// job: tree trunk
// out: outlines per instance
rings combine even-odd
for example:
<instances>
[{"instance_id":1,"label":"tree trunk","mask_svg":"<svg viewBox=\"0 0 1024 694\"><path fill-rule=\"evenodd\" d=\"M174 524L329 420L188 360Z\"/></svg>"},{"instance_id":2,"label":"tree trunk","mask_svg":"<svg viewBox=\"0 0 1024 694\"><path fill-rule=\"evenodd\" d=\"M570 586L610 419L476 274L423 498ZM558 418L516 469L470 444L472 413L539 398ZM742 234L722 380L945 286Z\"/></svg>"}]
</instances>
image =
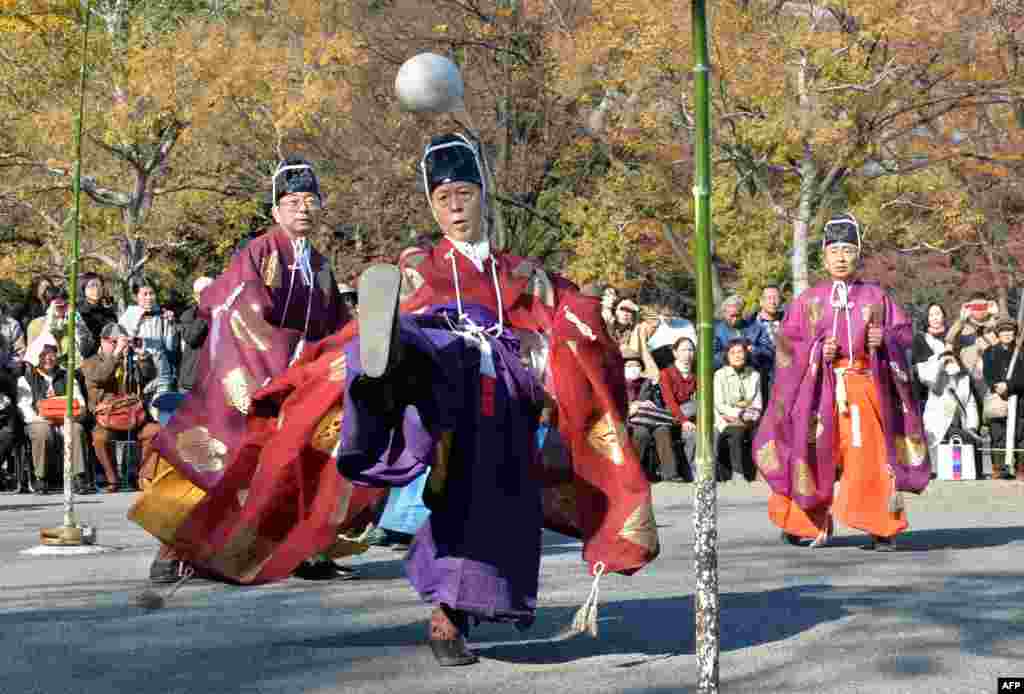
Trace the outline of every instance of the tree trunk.
<instances>
[{"instance_id":1,"label":"tree trunk","mask_svg":"<svg viewBox=\"0 0 1024 694\"><path fill-rule=\"evenodd\" d=\"M805 155L800 167L801 181L800 196L797 217L793 223L793 231L791 265L794 298L809 287L808 254L809 233L813 214L813 206L818 172L816 163L808 151Z\"/></svg>"}]
</instances>

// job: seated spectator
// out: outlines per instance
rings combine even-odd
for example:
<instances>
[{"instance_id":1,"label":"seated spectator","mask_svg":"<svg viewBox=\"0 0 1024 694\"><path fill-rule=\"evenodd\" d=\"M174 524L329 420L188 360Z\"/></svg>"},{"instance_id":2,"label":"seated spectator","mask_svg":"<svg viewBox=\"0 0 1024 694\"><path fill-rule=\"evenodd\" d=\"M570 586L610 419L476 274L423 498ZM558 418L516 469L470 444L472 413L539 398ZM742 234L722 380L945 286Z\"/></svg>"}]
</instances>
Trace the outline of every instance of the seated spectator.
<instances>
[{"instance_id":1,"label":"seated spectator","mask_svg":"<svg viewBox=\"0 0 1024 694\"><path fill-rule=\"evenodd\" d=\"M660 391L665 402L679 426L679 432L684 460L678 462L675 469L662 469L662 479L675 479L682 475L692 480L696 448L696 418L697 379L693 369L696 356L696 342L688 337L679 337L673 346L674 363L661 371L659 379Z\"/></svg>"},{"instance_id":2,"label":"seated spectator","mask_svg":"<svg viewBox=\"0 0 1024 694\"><path fill-rule=\"evenodd\" d=\"M1014 367L1014 373L1010 373L1009 369L1013 353L1017 330L1016 323L1010 319L1003 319L996 324L997 343L985 350L982 357L984 378L989 391L988 400L985 407L992 441L992 447L999 449L1007 447L1007 436L1009 411L1010 383L1014 378L1016 372L1022 369L1019 358ZM1018 406L1016 410L1015 437L1012 447L1017 448L1024 446L1024 407ZM1015 460L1014 464L1003 470L1001 475L1007 479L1013 479L1020 468L1019 461ZM1006 456L998 456L1001 463Z\"/></svg>"},{"instance_id":3,"label":"seated spectator","mask_svg":"<svg viewBox=\"0 0 1024 694\"><path fill-rule=\"evenodd\" d=\"M726 365L725 355L728 345L734 340L743 338L748 346L748 364L758 370L771 366L774 350L773 343L762 324L757 322L749 323L741 318L743 301L738 295L731 295L724 300L721 307L722 319L714 321L713 367L716 371Z\"/></svg>"},{"instance_id":4,"label":"seated spectator","mask_svg":"<svg viewBox=\"0 0 1024 694\"><path fill-rule=\"evenodd\" d=\"M146 418L146 410L141 394L145 385L156 377L157 369L150 355L134 353L130 339L118 323L110 322L101 331L101 345L98 353L84 361L82 367L85 376L89 405L96 418L92 439L97 456L107 479L107 492L116 492L120 484L119 476L115 466L113 448L117 441L135 440L141 443L142 449L139 459L145 459L149 445L161 427ZM117 424L113 423L113 410L115 406L122 415ZM136 416L126 416L133 407L140 413ZM130 420L134 426L126 424L124 420Z\"/></svg>"},{"instance_id":5,"label":"seated spectator","mask_svg":"<svg viewBox=\"0 0 1024 694\"><path fill-rule=\"evenodd\" d=\"M623 350L629 413L628 422L630 434L642 466L649 479L654 482L663 479L676 479L679 475L678 458L675 449L673 429L678 429L678 424L665 404L658 382L645 378L643 364L639 354L632 349Z\"/></svg>"},{"instance_id":6,"label":"seated spectator","mask_svg":"<svg viewBox=\"0 0 1024 694\"><path fill-rule=\"evenodd\" d=\"M161 309L156 300L156 290L150 282L140 281L134 288L135 304L126 308L119 320L119 324L133 340L133 346L136 351L152 354L158 369L158 375L147 388L147 395L156 396L175 389L177 376L173 365L177 363L178 333L173 312Z\"/></svg>"},{"instance_id":7,"label":"seated spectator","mask_svg":"<svg viewBox=\"0 0 1024 694\"><path fill-rule=\"evenodd\" d=\"M99 336L104 326L113 321L117 320L115 311L105 303L105 291L103 279L96 273L88 272L82 274L79 280L79 296L77 309L84 322L93 336ZM97 342L90 353L83 353L83 357L91 357L99 347Z\"/></svg>"},{"instance_id":8,"label":"seated spectator","mask_svg":"<svg viewBox=\"0 0 1024 694\"><path fill-rule=\"evenodd\" d=\"M39 275L34 279L28 292L25 300L15 312L13 317L25 328L35 319L45 315L48 304L44 296L45 291L55 284L49 277Z\"/></svg>"},{"instance_id":9,"label":"seated spectator","mask_svg":"<svg viewBox=\"0 0 1024 694\"><path fill-rule=\"evenodd\" d=\"M70 344L70 335L68 331L69 314L68 307L68 295L65 290L51 286L44 293L44 300L48 303L45 315L37 318L28 325L26 339L27 346L25 360L33 365L37 365L39 352L44 345L50 344L55 345L58 351L58 362L64 363ZM95 352L95 336L78 313L75 322L75 341L77 348L76 363L81 363L83 355Z\"/></svg>"},{"instance_id":10,"label":"seated spectator","mask_svg":"<svg viewBox=\"0 0 1024 694\"><path fill-rule=\"evenodd\" d=\"M749 345L745 339L737 338L730 341L726 349L726 365L714 372L714 389L715 427L717 432L716 455L719 481L730 481L735 470L740 470L747 481L753 481L756 476L752 456L752 441L754 429L763 409L759 373L747 364Z\"/></svg>"},{"instance_id":11,"label":"seated spectator","mask_svg":"<svg viewBox=\"0 0 1024 694\"><path fill-rule=\"evenodd\" d=\"M63 460L63 436L67 435L62 424L55 424L40 415L39 404L42 400L66 395L68 378L66 371L58 365L58 352L55 344L45 344L40 349L37 367L29 369L17 382L18 405L22 419L25 424L31 444L35 481L34 486L37 493L46 493L46 469L49 450L56 459ZM72 468L75 475L74 486L77 493L84 493L88 487L85 478L85 468L83 460L83 430L78 420L71 422L72 450ZM72 393L82 413L86 412L86 403L76 380L71 378L73 384Z\"/></svg>"},{"instance_id":12,"label":"seated spectator","mask_svg":"<svg viewBox=\"0 0 1024 694\"><path fill-rule=\"evenodd\" d=\"M26 339L22 327L14 317L10 315L7 305L0 302L0 369L5 369L13 373L20 373L26 350Z\"/></svg>"},{"instance_id":13,"label":"seated spectator","mask_svg":"<svg viewBox=\"0 0 1024 694\"><path fill-rule=\"evenodd\" d=\"M183 313L181 319L181 330L182 352L178 378L180 391L187 392L193 390L201 350L208 333L208 322L199 315L200 296L203 290L213 282L212 278L206 277L199 277L193 284L193 294L194 304Z\"/></svg>"}]
</instances>

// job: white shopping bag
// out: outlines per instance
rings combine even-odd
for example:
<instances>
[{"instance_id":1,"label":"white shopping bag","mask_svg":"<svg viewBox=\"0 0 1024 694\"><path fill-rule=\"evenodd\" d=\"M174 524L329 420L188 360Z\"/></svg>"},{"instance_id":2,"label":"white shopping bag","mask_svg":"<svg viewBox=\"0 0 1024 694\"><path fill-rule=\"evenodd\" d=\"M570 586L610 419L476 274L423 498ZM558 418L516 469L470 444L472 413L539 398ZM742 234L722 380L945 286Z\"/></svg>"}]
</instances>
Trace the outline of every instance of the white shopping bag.
<instances>
[{"instance_id":1,"label":"white shopping bag","mask_svg":"<svg viewBox=\"0 0 1024 694\"><path fill-rule=\"evenodd\" d=\"M951 436L949 443L937 445L937 479L942 480L976 480L975 449L972 444L964 444L960 436Z\"/></svg>"}]
</instances>

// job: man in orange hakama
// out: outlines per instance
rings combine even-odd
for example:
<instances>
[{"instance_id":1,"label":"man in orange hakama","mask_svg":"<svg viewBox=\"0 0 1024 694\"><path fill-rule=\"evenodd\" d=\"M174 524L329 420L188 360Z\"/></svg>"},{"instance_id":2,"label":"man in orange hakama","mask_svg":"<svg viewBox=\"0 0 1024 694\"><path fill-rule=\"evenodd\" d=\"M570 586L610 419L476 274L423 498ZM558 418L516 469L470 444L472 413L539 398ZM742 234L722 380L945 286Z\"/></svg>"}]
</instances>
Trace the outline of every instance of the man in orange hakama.
<instances>
[{"instance_id":1,"label":"man in orange hakama","mask_svg":"<svg viewBox=\"0 0 1024 694\"><path fill-rule=\"evenodd\" d=\"M831 277L798 296L787 313L777 341L776 376L771 399L754 442L755 462L774 492L769 501L769 517L791 544L810 538L812 547L825 546L831 538L835 521L870 534L875 551L891 551L893 537L909 527L899 491L921 492L931 477L922 422L912 395L906 354L912 339L912 325L906 314L876 285L856 278L860 253L860 229L853 217L841 217L826 224L823 243L824 266ZM838 479L839 492L832 494Z\"/></svg>"}]
</instances>

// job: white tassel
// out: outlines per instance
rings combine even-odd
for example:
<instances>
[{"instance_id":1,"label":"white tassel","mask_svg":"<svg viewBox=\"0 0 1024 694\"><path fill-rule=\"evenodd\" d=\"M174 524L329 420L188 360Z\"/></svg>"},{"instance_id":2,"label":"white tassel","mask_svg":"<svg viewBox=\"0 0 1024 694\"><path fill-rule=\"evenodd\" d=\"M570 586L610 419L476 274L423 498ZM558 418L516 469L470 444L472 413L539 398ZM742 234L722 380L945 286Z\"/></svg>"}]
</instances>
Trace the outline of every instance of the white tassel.
<instances>
[{"instance_id":1,"label":"white tassel","mask_svg":"<svg viewBox=\"0 0 1024 694\"><path fill-rule=\"evenodd\" d=\"M596 562L593 570L594 578L590 592L587 598L575 614L572 624L566 628L560 636L564 638L570 638L587 633L595 639L598 635L597 618L599 595L599 582L605 572L606 566L603 562Z\"/></svg>"}]
</instances>

